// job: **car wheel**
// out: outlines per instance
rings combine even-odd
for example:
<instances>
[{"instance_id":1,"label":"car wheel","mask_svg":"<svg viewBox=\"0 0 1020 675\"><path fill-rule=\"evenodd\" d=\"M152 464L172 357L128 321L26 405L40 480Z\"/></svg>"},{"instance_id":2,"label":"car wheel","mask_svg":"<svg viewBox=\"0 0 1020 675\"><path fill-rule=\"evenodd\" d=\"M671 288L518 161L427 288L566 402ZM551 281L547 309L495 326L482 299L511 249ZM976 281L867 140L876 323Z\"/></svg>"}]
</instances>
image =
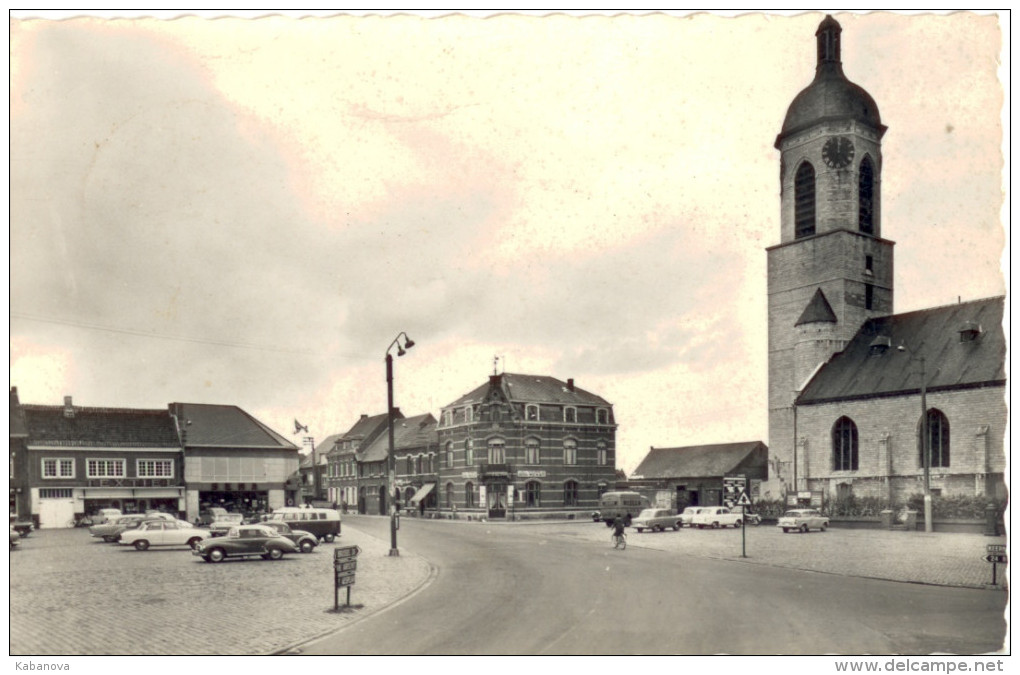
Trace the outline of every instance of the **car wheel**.
<instances>
[{"instance_id":1,"label":"car wheel","mask_svg":"<svg viewBox=\"0 0 1020 675\"><path fill-rule=\"evenodd\" d=\"M188 545L191 549L195 549L200 541L201 541L201 537L193 537L187 541Z\"/></svg>"},{"instance_id":2,"label":"car wheel","mask_svg":"<svg viewBox=\"0 0 1020 675\"><path fill-rule=\"evenodd\" d=\"M800 529L801 532L803 533L807 533L809 530L808 526L805 524L803 524Z\"/></svg>"},{"instance_id":3,"label":"car wheel","mask_svg":"<svg viewBox=\"0 0 1020 675\"><path fill-rule=\"evenodd\" d=\"M606 519L605 524L607 528L611 528L613 525L611 521L607 520Z\"/></svg>"},{"instance_id":4,"label":"car wheel","mask_svg":"<svg viewBox=\"0 0 1020 675\"><path fill-rule=\"evenodd\" d=\"M108 543L112 543L114 540L112 536L103 536L102 538L104 542Z\"/></svg>"},{"instance_id":5,"label":"car wheel","mask_svg":"<svg viewBox=\"0 0 1020 675\"><path fill-rule=\"evenodd\" d=\"M303 553L310 553L315 547L314 543L306 539L306 540L302 541L300 545L300 551Z\"/></svg>"},{"instance_id":6,"label":"car wheel","mask_svg":"<svg viewBox=\"0 0 1020 675\"><path fill-rule=\"evenodd\" d=\"M825 532L827 528L828 524L827 523L823 523L820 527L820 531L823 532Z\"/></svg>"},{"instance_id":7,"label":"car wheel","mask_svg":"<svg viewBox=\"0 0 1020 675\"><path fill-rule=\"evenodd\" d=\"M678 531L679 530L681 526L678 522L673 525L673 529L674 531Z\"/></svg>"},{"instance_id":8,"label":"car wheel","mask_svg":"<svg viewBox=\"0 0 1020 675\"><path fill-rule=\"evenodd\" d=\"M713 522L712 527L714 529L718 529L719 527L719 523L717 522Z\"/></svg>"},{"instance_id":9,"label":"car wheel","mask_svg":"<svg viewBox=\"0 0 1020 675\"><path fill-rule=\"evenodd\" d=\"M734 526L736 528L740 528L742 524L742 521L738 519L738 520L735 521Z\"/></svg>"},{"instance_id":10,"label":"car wheel","mask_svg":"<svg viewBox=\"0 0 1020 675\"><path fill-rule=\"evenodd\" d=\"M333 541L334 541L335 535L333 534L325 534L323 538L325 542L329 543Z\"/></svg>"},{"instance_id":11,"label":"car wheel","mask_svg":"<svg viewBox=\"0 0 1020 675\"><path fill-rule=\"evenodd\" d=\"M639 533L643 532L643 528L639 527L635 530Z\"/></svg>"},{"instance_id":12,"label":"car wheel","mask_svg":"<svg viewBox=\"0 0 1020 675\"><path fill-rule=\"evenodd\" d=\"M134 542L134 547L139 551L146 551L149 547L149 542L143 539L142 540L138 540Z\"/></svg>"},{"instance_id":13,"label":"car wheel","mask_svg":"<svg viewBox=\"0 0 1020 675\"><path fill-rule=\"evenodd\" d=\"M785 527L783 528L782 528L784 533L789 533L789 528Z\"/></svg>"},{"instance_id":14,"label":"car wheel","mask_svg":"<svg viewBox=\"0 0 1020 675\"><path fill-rule=\"evenodd\" d=\"M220 548L212 548L208 553L206 559L210 562L217 563L222 561L226 556L224 550Z\"/></svg>"},{"instance_id":15,"label":"car wheel","mask_svg":"<svg viewBox=\"0 0 1020 675\"><path fill-rule=\"evenodd\" d=\"M266 555L266 558L272 560L278 560L282 558L284 554L283 550L275 547L269 549Z\"/></svg>"}]
</instances>

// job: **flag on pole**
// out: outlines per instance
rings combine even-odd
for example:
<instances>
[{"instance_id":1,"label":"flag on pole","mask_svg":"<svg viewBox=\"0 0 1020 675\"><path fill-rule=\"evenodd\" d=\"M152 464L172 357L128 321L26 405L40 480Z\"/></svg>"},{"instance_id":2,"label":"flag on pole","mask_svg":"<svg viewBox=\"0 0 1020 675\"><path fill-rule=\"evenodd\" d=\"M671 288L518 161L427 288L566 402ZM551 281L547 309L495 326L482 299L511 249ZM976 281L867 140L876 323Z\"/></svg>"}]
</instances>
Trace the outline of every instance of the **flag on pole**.
<instances>
[{"instance_id":1,"label":"flag on pole","mask_svg":"<svg viewBox=\"0 0 1020 675\"><path fill-rule=\"evenodd\" d=\"M301 425L299 421L295 417L294 421L295 429L293 433L296 434L300 433L301 431L308 432L308 427L305 425Z\"/></svg>"}]
</instances>

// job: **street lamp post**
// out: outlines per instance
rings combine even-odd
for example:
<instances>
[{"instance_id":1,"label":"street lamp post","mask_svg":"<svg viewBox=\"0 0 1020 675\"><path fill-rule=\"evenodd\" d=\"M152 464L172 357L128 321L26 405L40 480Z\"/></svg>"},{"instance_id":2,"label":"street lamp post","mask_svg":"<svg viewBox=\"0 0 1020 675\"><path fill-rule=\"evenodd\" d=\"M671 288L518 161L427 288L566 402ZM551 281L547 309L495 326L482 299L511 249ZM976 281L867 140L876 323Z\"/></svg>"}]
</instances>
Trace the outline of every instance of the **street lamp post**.
<instances>
[{"instance_id":1,"label":"street lamp post","mask_svg":"<svg viewBox=\"0 0 1020 675\"><path fill-rule=\"evenodd\" d=\"M395 492L396 488L395 467L394 427L393 382L393 357L390 353L394 346L398 347L397 356L403 356L415 343L409 338L405 332L401 331L387 348L385 356L388 406L387 416L388 420L388 454L387 458L388 476L388 484L387 493L389 502L391 542L390 556L399 556L399 551L397 543L397 518ZM404 340L403 347L399 343L401 336Z\"/></svg>"},{"instance_id":2,"label":"street lamp post","mask_svg":"<svg viewBox=\"0 0 1020 675\"><path fill-rule=\"evenodd\" d=\"M926 401L926 364L924 356L907 349L902 343L898 348L901 351L906 351L911 354L911 359L920 362L920 376L921 380L920 387L921 413L921 448L923 472L923 485L924 489L923 500L925 532L929 533L933 531L932 514L932 499L930 487L930 468L931 464L930 447L930 442L928 430L928 417Z\"/></svg>"}]
</instances>

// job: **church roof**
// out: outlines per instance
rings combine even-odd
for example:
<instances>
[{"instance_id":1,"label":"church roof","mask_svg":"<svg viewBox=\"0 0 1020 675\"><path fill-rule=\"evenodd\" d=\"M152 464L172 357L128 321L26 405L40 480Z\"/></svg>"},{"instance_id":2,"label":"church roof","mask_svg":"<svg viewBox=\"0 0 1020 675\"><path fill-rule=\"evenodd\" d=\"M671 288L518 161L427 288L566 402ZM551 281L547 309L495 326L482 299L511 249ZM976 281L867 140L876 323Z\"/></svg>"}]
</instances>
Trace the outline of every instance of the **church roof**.
<instances>
[{"instance_id":1,"label":"church roof","mask_svg":"<svg viewBox=\"0 0 1020 675\"><path fill-rule=\"evenodd\" d=\"M882 125L878 107L874 99L861 87L846 78L839 59L838 42L841 27L830 15L820 24L815 36L822 42L825 33L834 35L835 51L824 58L821 43L815 77L811 84L799 93L788 108L781 132L776 139L777 148L785 137L819 123L830 120L854 120L870 126L882 134L886 128Z\"/></svg>"},{"instance_id":2,"label":"church roof","mask_svg":"<svg viewBox=\"0 0 1020 675\"><path fill-rule=\"evenodd\" d=\"M927 391L950 390L1004 384L1006 380L1005 367L1006 342L1003 327L1004 297L1000 296L872 319L866 322L843 351L834 355L815 375L798 398L797 405L816 404L842 400L917 393L920 389L922 358Z\"/></svg>"},{"instance_id":3,"label":"church roof","mask_svg":"<svg viewBox=\"0 0 1020 675\"><path fill-rule=\"evenodd\" d=\"M715 477L723 476L737 469L755 451L766 451L766 445L760 441L717 444L667 448L652 448L631 475L632 480L649 479Z\"/></svg>"},{"instance_id":4,"label":"church roof","mask_svg":"<svg viewBox=\"0 0 1020 675\"><path fill-rule=\"evenodd\" d=\"M837 323L837 318L820 287L815 293L798 320L794 325L797 326L808 323L821 322Z\"/></svg>"}]
</instances>

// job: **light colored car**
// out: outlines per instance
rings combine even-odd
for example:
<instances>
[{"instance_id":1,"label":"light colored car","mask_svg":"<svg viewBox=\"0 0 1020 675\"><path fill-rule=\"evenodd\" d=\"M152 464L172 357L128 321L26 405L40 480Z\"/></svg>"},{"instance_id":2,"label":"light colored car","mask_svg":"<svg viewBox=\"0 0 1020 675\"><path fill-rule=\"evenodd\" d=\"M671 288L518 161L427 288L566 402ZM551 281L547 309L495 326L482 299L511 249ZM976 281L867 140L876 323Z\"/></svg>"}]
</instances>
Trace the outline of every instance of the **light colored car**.
<instances>
[{"instance_id":1,"label":"light colored car","mask_svg":"<svg viewBox=\"0 0 1020 675\"><path fill-rule=\"evenodd\" d=\"M143 551L153 546L188 546L193 548L200 542L207 537L208 533L202 529L196 528L186 521L153 519L145 521L136 528L122 532L118 543L122 545L133 546L138 550Z\"/></svg>"},{"instance_id":2,"label":"light colored car","mask_svg":"<svg viewBox=\"0 0 1020 675\"><path fill-rule=\"evenodd\" d=\"M730 508L730 512L742 515L744 521L748 524L756 526L761 524L762 520L761 516L758 514L750 512L750 507L738 504L736 504Z\"/></svg>"},{"instance_id":3,"label":"light colored car","mask_svg":"<svg viewBox=\"0 0 1020 675\"><path fill-rule=\"evenodd\" d=\"M95 538L101 538L107 542L114 542L118 540L121 533L129 529L136 527L147 519L144 515L133 514L133 515L122 516L109 522L91 526L89 530L91 536Z\"/></svg>"},{"instance_id":4,"label":"light colored car","mask_svg":"<svg viewBox=\"0 0 1020 675\"><path fill-rule=\"evenodd\" d=\"M741 514L731 513L728 508L719 506L713 506L711 507L702 507L692 520L693 525L701 529L708 527L713 528L727 527L730 526L739 527L742 522Z\"/></svg>"},{"instance_id":5,"label":"light colored car","mask_svg":"<svg viewBox=\"0 0 1020 675\"><path fill-rule=\"evenodd\" d=\"M298 550L296 545L289 539L277 533L275 529L262 525L243 525L232 528L224 537L217 537L198 543L191 553L202 558L207 562L219 562L229 557L240 557L259 556L267 560L278 560L286 553L292 553Z\"/></svg>"},{"instance_id":6,"label":"light colored car","mask_svg":"<svg viewBox=\"0 0 1020 675\"><path fill-rule=\"evenodd\" d=\"M678 531L680 527L680 517L670 509L662 508L643 509L634 520L633 518L632 525L639 533L646 529L653 531L663 531L667 528L671 528Z\"/></svg>"},{"instance_id":7,"label":"light colored car","mask_svg":"<svg viewBox=\"0 0 1020 675\"><path fill-rule=\"evenodd\" d=\"M785 533L795 530L805 533L812 529L817 529L824 532L829 525L829 519L821 514L817 509L795 509L786 511L778 520L777 525Z\"/></svg>"},{"instance_id":8,"label":"light colored car","mask_svg":"<svg viewBox=\"0 0 1020 675\"><path fill-rule=\"evenodd\" d=\"M100 508L93 517L93 522L100 524L106 523L114 521L123 515L120 509L110 508Z\"/></svg>"},{"instance_id":9,"label":"light colored car","mask_svg":"<svg viewBox=\"0 0 1020 675\"><path fill-rule=\"evenodd\" d=\"M243 524L243 514L237 513L226 513L220 515L218 519L206 526L212 537L216 537L225 535L232 528Z\"/></svg>"},{"instance_id":10,"label":"light colored car","mask_svg":"<svg viewBox=\"0 0 1020 675\"><path fill-rule=\"evenodd\" d=\"M693 518L703 507L690 506L685 508L680 515L681 527L685 526L694 527Z\"/></svg>"}]
</instances>

